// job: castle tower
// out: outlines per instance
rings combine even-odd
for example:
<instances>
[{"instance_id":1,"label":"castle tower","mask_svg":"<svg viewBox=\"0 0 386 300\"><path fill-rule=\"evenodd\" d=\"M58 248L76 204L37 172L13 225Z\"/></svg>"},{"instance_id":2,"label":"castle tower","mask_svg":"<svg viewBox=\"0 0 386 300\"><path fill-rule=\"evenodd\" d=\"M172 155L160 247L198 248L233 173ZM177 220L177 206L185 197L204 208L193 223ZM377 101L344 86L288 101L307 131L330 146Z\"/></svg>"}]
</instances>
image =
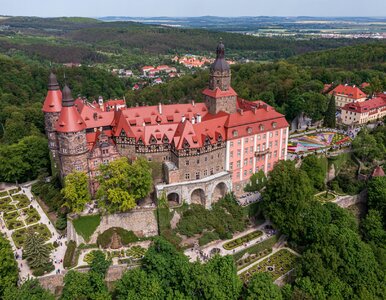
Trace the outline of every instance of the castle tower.
<instances>
[{"instance_id":1,"label":"castle tower","mask_svg":"<svg viewBox=\"0 0 386 300\"><path fill-rule=\"evenodd\" d=\"M59 165L58 144L57 136L56 132L55 125L59 117L60 112L62 108L61 100L62 96L56 76L52 72L49 76L48 89L47 95L44 102L43 107L44 116L45 122L45 129L48 140L49 147L52 157L55 169Z\"/></svg>"},{"instance_id":2,"label":"castle tower","mask_svg":"<svg viewBox=\"0 0 386 300\"><path fill-rule=\"evenodd\" d=\"M87 164L87 159L88 151L86 137L86 125L75 105L75 102L71 94L71 91L67 85L63 88L62 97L62 108L56 126L57 135L58 139L61 175L63 177L74 171L88 171Z\"/></svg>"},{"instance_id":3,"label":"castle tower","mask_svg":"<svg viewBox=\"0 0 386 300\"><path fill-rule=\"evenodd\" d=\"M224 45L221 41L217 46L216 53L216 58L214 62L210 68L210 72L209 87L203 91L205 98L205 102L211 114L216 114L221 111L224 111L228 113L232 113L236 112L237 93L232 89L231 84L231 72L230 67L225 58L225 49Z\"/></svg>"}]
</instances>

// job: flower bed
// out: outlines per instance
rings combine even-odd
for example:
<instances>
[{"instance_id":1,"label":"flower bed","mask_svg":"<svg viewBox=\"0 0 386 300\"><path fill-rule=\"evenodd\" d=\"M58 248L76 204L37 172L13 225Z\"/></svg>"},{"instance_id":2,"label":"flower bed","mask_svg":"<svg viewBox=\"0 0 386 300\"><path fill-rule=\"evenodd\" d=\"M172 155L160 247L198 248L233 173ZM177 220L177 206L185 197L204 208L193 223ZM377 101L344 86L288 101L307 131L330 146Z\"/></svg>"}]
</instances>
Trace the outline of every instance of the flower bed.
<instances>
[{"instance_id":1,"label":"flower bed","mask_svg":"<svg viewBox=\"0 0 386 300\"><path fill-rule=\"evenodd\" d=\"M26 228L24 228L14 231L12 235L12 238L16 246L16 247L20 248L24 246L25 240L27 235L27 231L30 230L37 233L43 237L46 241L50 239L51 238L51 234L49 230L46 225L42 224L36 224Z\"/></svg>"},{"instance_id":2,"label":"flower bed","mask_svg":"<svg viewBox=\"0 0 386 300\"><path fill-rule=\"evenodd\" d=\"M24 226L26 225L22 222L24 221L18 220L18 219L20 216L17 211L14 211L4 214L4 217L3 217L7 228L10 230L16 229Z\"/></svg>"},{"instance_id":3,"label":"flower bed","mask_svg":"<svg viewBox=\"0 0 386 300\"><path fill-rule=\"evenodd\" d=\"M0 197L3 197L8 196L8 192L6 191L1 191L0 193Z\"/></svg>"},{"instance_id":4,"label":"flower bed","mask_svg":"<svg viewBox=\"0 0 386 300\"><path fill-rule=\"evenodd\" d=\"M288 272L294 268L298 257L286 249L282 249L247 270L240 275L242 280L247 283L252 276L256 273L263 272L269 273L272 277L273 280L275 280Z\"/></svg>"},{"instance_id":5,"label":"flower bed","mask_svg":"<svg viewBox=\"0 0 386 300\"><path fill-rule=\"evenodd\" d=\"M131 243L138 241L137 237L132 231L128 231L122 228L118 227L112 227L100 234L97 238L97 245L103 247L101 248L106 248L110 245L112 236L115 231L119 236L122 244L122 245L126 246Z\"/></svg>"},{"instance_id":6,"label":"flower bed","mask_svg":"<svg viewBox=\"0 0 386 300\"><path fill-rule=\"evenodd\" d=\"M20 187L19 187L9 190L8 191L9 194L12 195L17 193L21 190Z\"/></svg>"},{"instance_id":7,"label":"flower bed","mask_svg":"<svg viewBox=\"0 0 386 300\"><path fill-rule=\"evenodd\" d=\"M3 211L5 215L6 214L12 211L15 211L16 209L17 208L13 205L8 203L2 203L4 204L0 204L0 210L2 213Z\"/></svg>"},{"instance_id":8,"label":"flower bed","mask_svg":"<svg viewBox=\"0 0 386 300\"><path fill-rule=\"evenodd\" d=\"M7 196L9 197L1 198L0 201L0 208L1 206L1 205L8 204L11 202L12 202L12 201L11 197Z\"/></svg>"},{"instance_id":9,"label":"flower bed","mask_svg":"<svg viewBox=\"0 0 386 300\"><path fill-rule=\"evenodd\" d=\"M272 248L268 249L266 249L260 252L256 253L254 253L243 259L238 260L237 263L237 269L239 270L244 268L258 260L268 255L272 252Z\"/></svg>"},{"instance_id":10,"label":"flower bed","mask_svg":"<svg viewBox=\"0 0 386 300\"><path fill-rule=\"evenodd\" d=\"M333 193L329 192L326 197L326 192L321 192L323 193L319 193L314 196L316 200L323 202L328 202L334 200L336 197Z\"/></svg>"},{"instance_id":11,"label":"flower bed","mask_svg":"<svg viewBox=\"0 0 386 300\"><path fill-rule=\"evenodd\" d=\"M19 202L15 205L19 208L23 208L28 207L29 204L30 206L30 201L26 195L22 194L12 195L13 200Z\"/></svg>"},{"instance_id":12,"label":"flower bed","mask_svg":"<svg viewBox=\"0 0 386 300\"><path fill-rule=\"evenodd\" d=\"M134 246L127 250L126 251L126 255L134 259L141 259L143 257L147 250L144 248L140 246Z\"/></svg>"},{"instance_id":13,"label":"flower bed","mask_svg":"<svg viewBox=\"0 0 386 300\"><path fill-rule=\"evenodd\" d=\"M40 220L40 216L36 209L31 206L27 208L22 210L27 216L25 219L26 224L29 225L38 222Z\"/></svg>"},{"instance_id":14,"label":"flower bed","mask_svg":"<svg viewBox=\"0 0 386 300\"><path fill-rule=\"evenodd\" d=\"M223 248L227 250L231 250L240 246L250 241L259 237L263 234L262 231L258 230L256 231L254 231L248 234L233 240L224 244L223 247Z\"/></svg>"}]
</instances>

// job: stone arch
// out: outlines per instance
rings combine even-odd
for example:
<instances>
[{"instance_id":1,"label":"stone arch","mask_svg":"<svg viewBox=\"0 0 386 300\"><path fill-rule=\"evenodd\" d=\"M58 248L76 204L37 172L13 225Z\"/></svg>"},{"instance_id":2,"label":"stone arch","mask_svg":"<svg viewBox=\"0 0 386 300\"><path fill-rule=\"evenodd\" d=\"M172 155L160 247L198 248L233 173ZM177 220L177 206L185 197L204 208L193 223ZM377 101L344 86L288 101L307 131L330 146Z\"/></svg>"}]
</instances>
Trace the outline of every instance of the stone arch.
<instances>
[{"instance_id":1,"label":"stone arch","mask_svg":"<svg viewBox=\"0 0 386 300\"><path fill-rule=\"evenodd\" d=\"M191 194L191 204L199 204L205 206L205 193L203 189L199 188L196 188Z\"/></svg>"},{"instance_id":2,"label":"stone arch","mask_svg":"<svg viewBox=\"0 0 386 300\"><path fill-rule=\"evenodd\" d=\"M223 182L219 182L215 187L213 190L212 196L211 198L213 203L217 202L220 198L224 197L227 192L228 192L228 188L226 184Z\"/></svg>"},{"instance_id":3,"label":"stone arch","mask_svg":"<svg viewBox=\"0 0 386 300\"><path fill-rule=\"evenodd\" d=\"M168 199L169 206L175 206L181 203L180 195L179 194L175 192L172 192L167 195L167 201Z\"/></svg>"}]
</instances>

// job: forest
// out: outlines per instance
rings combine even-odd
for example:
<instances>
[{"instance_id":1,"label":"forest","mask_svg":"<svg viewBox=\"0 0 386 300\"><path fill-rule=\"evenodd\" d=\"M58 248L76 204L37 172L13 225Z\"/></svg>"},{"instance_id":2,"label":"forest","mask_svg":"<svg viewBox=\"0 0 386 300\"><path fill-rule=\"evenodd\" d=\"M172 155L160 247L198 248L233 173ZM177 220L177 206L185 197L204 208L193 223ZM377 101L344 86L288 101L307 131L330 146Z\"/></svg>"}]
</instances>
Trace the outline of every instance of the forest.
<instances>
[{"instance_id":1,"label":"forest","mask_svg":"<svg viewBox=\"0 0 386 300\"><path fill-rule=\"evenodd\" d=\"M165 61L165 55L170 55L191 53L196 54L213 55L213 49L221 37L225 41L228 51L228 57L234 59L249 59L261 61L273 60L302 54L312 51L323 50L357 44L369 43L371 41L364 39L329 39L301 40L286 38L275 38L257 37L241 34L199 29L185 29L173 28L156 25L148 25L132 22L101 22L95 19L79 18L45 18L23 17L12 17L0 19L0 25L3 29L0 33L0 51L5 54L25 57L43 62L95 64L123 66L131 67L140 63L148 64L156 59L160 62Z\"/></svg>"}]
</instances>

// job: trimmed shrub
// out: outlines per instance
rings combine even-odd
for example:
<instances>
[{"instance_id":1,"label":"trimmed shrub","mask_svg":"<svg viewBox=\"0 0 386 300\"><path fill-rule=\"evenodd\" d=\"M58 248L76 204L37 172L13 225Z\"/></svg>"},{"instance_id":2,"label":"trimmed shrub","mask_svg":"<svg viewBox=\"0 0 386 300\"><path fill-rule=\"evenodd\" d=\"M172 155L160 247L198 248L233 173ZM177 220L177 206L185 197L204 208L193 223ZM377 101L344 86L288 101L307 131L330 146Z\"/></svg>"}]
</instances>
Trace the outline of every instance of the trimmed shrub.
<instances>
[{"instance_id":1,"label":"trimmed shrub","mask_svg":"<svg viewBox=\"0 0 386 300\"><path fill-rule=\"evenodd\" d=\"M199 245L202 246L207 244L213 241L220 239L219 235L215 232L205 232L199 239Z\"/></svg>"},{"instance_id":2,"label":"trimmed shrub","mask_svg":"<svg viewBox=\"0 0 386 300\"><path fill-rule=\"evenodd\" d=\"M131 231L129 231L119 227L112 227L100 234L97 239L97 245L102 247L103 248L107 248L111 242L111 239L114 231L116 231L119 236L120 236L122 244L126 246L127 245L134 242L138 241L138 237Z\"/></svg>"},{"instance_id":3,"label":"trimmed shrub","mask_svg":"<svg viewBox=\"0 0 386 300\"><path fill-rule=\"evenodd\" d=\"M72 265L76 248L76 242L71 240L70 242L69 240L67 247L63 261L63 267L66 268L70 268Z\"/></svg>"}]
</instances>

